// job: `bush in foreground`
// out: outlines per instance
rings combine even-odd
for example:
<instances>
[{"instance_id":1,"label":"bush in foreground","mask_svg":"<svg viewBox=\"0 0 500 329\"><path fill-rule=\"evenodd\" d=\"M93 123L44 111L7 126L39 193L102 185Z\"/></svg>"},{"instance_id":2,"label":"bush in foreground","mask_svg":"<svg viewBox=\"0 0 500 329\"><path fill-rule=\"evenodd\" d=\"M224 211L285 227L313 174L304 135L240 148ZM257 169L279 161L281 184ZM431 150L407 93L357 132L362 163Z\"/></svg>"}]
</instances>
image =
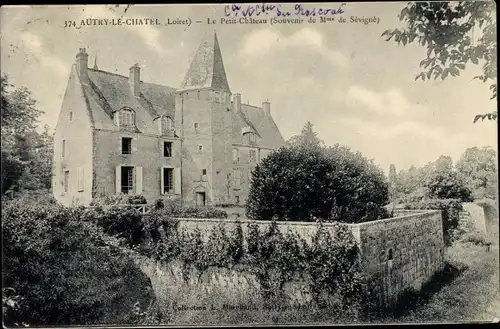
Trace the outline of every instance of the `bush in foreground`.
<instances>
[{"instance_id":1,"label":"bush in foreground","mask_svg":"<svg viewBox=\"0 0 500 329\"><path fill-rule=\"evenodd\" d=\"M13 202L2 209L3 251L3 286L12 289L19 306L4 316L5 325L11 325L22 322L32 325L81 325L119 323L127 322L133 306L137 301L142 306L147 306L153 296L149 280L135 265L132 260L119 250L109 246L106 242L106 236L92 223L82 219L82 208L69 208L57 205L26 205Z\"/></svg>"}]
</instances>

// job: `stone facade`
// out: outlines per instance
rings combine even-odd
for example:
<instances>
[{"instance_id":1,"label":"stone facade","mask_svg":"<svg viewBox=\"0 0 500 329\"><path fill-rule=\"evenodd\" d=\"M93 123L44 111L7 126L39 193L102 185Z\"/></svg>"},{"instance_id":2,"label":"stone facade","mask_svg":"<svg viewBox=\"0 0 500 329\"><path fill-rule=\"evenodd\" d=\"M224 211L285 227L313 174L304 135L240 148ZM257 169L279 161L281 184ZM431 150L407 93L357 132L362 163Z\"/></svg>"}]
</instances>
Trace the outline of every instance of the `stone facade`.
<instances>
[{"instance_id":1,"label":"stone facade","mask_svg":"<svg viewBox=\"0 0 500 329\"><path fill-rule=\"evenodd\" d=\"M418 291L434 274L442 269L444 265L444 243L442 229L441 211L431 210L429 211L405 211L402 215L388 219L356 224L345 224L351 229L360 249L361 264L363 273L369 278L372 288L382 305L393 305L405 290L414 289ZM178 229L192 231L197 228L201 231L203 239L207 240L211 230L223 221L227 230L231 230L237 225L237 221L232 219L180 219L178 223ZM289 231L296 232L309 243L318 226L314 223L298 222L277 222L278 229L285 234ZM300 295L305 302L309 299L308 294L303 292L305 286L304 282L295 282L289 286L291 296ZM261 231L270 225L270 221L255 221ZM248 221L241 221L243 233L246 237ZM324 227L328 230L333 230L332 224L325 223ZM297 287L296 291L290 287Z\"/></svg>"},{"instance_id":2,"label":"stone facade","mask_svg":"<svg viewBox=\"0 0 500 329\"><path fill-rule=\"evenodd\" d=\"M241 95L230 91L216 34L206 37L199 46L184 80L178 89L145 82L140 79L140 67L136 64L130 68L129 76L124 76L88 67L88 55L83 47L77 54L75 63L72 68L54 137L54 158L53 193L57 200L64 204L79 204L88 205L94 197L124 193L144 195L149 203L159 198L180 199L187 205L245 204L249 189L249 173L259 161L283 144L284 140L271 115L270 103L266 101L259 107L241 103ZM164 154L165 143L171 143L168 157ZM239 157L235 161L235 151Z\"/></svg>"}]
</instances>

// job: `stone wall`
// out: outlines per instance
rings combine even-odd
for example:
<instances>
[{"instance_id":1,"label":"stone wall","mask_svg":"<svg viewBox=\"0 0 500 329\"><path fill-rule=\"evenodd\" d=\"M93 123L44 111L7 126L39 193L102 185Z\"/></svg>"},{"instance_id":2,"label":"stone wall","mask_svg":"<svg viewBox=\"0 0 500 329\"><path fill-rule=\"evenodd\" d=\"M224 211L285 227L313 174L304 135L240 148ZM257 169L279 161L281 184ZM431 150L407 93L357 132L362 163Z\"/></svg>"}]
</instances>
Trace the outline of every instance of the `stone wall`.
<instances>
[{"instance_id":1,"label":"stone wall","mask_svg":"<svg viewBox=\"0 0 500 329\"><path fill-rule=\"evenodd\" d=\"M369 277L373 290L379 298L380 303L388 305L395 303L400 295L407 289L419 290L434 274L442 269L444 265L444 244L443 240L441 212L437 210L428 211L406 211L402 215L388 219L356 224L346 224L351 230L360 248L362 272ZM207 240L212 228L216 227L220 222L224 222L227 231L233 230L239 221L232 219L179 219L178 228L192 231L197 228L201 231L203 239ZM309 243L318 226L314 223L300 222L277 222L278 229L285 234L289 231L296 232ZM303 282L292 282L287 289L288 294L298 300L308 300L306 292L304 296L304 287L308 285ZM215 277L224 279L211 280L211 275L204 284L210 286L219 282L237 282L250 279L236 277L229 279L227 275L218 271ZM265 229L272 223L269 221L255 221L261 231ZM249 220L240 220L243 233L246 237ZM163 269L160 273L177 273L169 267ZM334 230L333 224L325 223L324 227L328 230Z\"/></svg>"},{"instance_id":2,"label":"stone wall","mask_svg":"<svg viewBox=\"0 0 500 329\"><path fill-rule=\"evenodd\" d=\"M444 265L444 245L441 213L438 209L428 211L416 212L388 219L350 225L354 235L360 244L361 256L361 261L363 272L373 279L373 286L382 303L391 304L395 302L401 293L408 289L420 290L434 274L442 269Z\"/></svg>"}]
</instances>

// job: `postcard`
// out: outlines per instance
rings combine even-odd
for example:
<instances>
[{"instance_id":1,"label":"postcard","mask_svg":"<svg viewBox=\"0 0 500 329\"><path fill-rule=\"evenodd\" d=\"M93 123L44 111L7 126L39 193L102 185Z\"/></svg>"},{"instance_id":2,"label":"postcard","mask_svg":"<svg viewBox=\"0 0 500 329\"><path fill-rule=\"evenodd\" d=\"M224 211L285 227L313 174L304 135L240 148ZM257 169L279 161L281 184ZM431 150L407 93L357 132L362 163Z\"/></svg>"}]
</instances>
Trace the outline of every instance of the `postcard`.
<instances>
[{"instance_id":1,"label":"postcard","mask_svg":"<svg viewBox=\"0 0 500 329\"><path fill-rule=\"evenodd\" d=\"M1 29L3 316L6 327L73 326L343 325L349 324L468 323L498 322L500 316L498 196L497 63L496 8L495 1L438 1L430 2L384 2L67 5L2 6Z\"/></svg>"}]
</instances>

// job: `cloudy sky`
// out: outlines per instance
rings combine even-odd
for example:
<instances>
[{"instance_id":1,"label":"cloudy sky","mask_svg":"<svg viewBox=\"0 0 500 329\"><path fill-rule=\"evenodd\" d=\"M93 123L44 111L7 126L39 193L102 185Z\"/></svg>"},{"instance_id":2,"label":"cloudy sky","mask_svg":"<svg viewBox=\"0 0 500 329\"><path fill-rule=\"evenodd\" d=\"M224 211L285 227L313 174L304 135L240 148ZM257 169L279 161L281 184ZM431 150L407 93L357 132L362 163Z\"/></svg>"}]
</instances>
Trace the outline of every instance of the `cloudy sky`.
<instances>
[{"instance_id":1,"label":"cloudy sky","mask_svg":"<svg viewBox=\"0 0 500 329\"><path fill-rule=\"evenodd\" d=\"M401 26L397 16L405 3L348 3L344 7L344 17L349 21L350 16L379 17L379 24L350 23L267 25L225 25L159 26L63 28L65 19L79 21L83 18L149 17L161 20L190 17L192 21L224 17L224 6L131 6L124 15L125 7L113 8L98 6L1 8L1 69L15 86L27 86L44 113L40 123L55 127L71 66L79 47L87 48L91 67L96 56L99 69L126 75L130 66L139 62L142 80L178 87L204 34L216 28L231 90L242 94L242 101L257 105L269 98L272 114L285 139L299 133L305 122L311 121L322 139L328 144L341 143L361 152L387 171L392 162L398 170L425 164L441 155L449 155L456 161L466 148L473 146L497 146L497 130L495 122L471 123L475 114L492 111L496 104L490 100L489 86L471 78L481 73L478 66L470 66L457 77L443 81L415 81L419 63L425 56L426 50L417 45L398 46L379 37L384 30Z\"/></svg>"}]
</instances>

